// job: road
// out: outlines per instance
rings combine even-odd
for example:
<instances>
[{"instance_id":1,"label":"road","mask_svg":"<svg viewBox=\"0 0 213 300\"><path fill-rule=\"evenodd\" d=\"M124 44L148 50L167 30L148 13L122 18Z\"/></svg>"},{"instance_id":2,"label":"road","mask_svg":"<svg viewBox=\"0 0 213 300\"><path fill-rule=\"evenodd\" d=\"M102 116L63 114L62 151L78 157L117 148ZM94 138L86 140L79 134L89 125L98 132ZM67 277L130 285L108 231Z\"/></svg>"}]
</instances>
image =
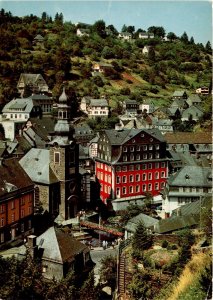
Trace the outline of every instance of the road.
<instances>
[{"instance_id":1,"label":"road","mask_svg":"<svg viewBox=\"0 0 213 300\"><path fill-rule=\"evenodd\" d=\"M91 257L94 263L96 263L96 265L94 269L95 279L96 285L99 281L100 277L100 271L99 273L101 264L101 259L105 257L110 255L115 256L117 255L117 247L114 249L109 248L104 250L99 250L102 248L98 248L98 250L94 250L96 249L90 251Z\"/></svg>"}]
</instances>

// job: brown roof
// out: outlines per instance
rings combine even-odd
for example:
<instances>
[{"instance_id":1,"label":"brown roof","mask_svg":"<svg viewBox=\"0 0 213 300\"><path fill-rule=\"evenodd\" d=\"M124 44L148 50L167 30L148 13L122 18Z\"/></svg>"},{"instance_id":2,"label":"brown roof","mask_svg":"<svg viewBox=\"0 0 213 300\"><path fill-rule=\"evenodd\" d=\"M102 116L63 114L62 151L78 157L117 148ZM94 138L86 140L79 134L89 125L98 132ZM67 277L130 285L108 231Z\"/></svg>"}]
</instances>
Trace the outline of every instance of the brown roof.
<instances>
[{"instance_id":1,"label":"brown roof","mask_svg":"<svg viewBox=\"0 0 213 300\"><path fill-rule=\"evenodd\" d=\"M7 159L3 159L3 160L0 166L0 175L1 173L0 180L0 197L6 195L10 192L20 189L26 188L33 185L33 183L30 178L27 174L23 169L16 158L11 158Z\"/></svg>"},{"instance_id":2,"label":"brown roof","mask_svg":"<svg viewBox=\"0 0 213 300\"><path fill-rule=\"evenodd\" d=\"M173 133L166 133L164 136L167 142L168 143L177 144L181 143L182 144L211 144L212 142L212 133L210 132L177 132Z\"/></svg>"}]
</instances>

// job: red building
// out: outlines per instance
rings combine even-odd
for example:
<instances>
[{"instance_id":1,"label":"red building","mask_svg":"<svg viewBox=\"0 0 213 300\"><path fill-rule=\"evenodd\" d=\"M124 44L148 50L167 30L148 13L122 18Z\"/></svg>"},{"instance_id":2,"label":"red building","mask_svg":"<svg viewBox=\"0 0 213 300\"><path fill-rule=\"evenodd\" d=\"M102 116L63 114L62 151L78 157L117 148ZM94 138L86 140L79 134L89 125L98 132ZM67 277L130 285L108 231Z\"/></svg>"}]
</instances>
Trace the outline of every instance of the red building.
<instances>
[{"instance_id":1,"label":"red building","mask_svg":"<svg viewBox=\"0 0 213 300\"><path fill-rule=\"evenodd\" d=\"M98 155L96 159L96 175L101 187L100 197L105 203L107 199L117 200L115 199L139 199L149 193L153 196L159 195L160 191L163 190L168 174L168 160L166 157L166 143L163 136L158 129L126 129L124 130L105 130L100 136L98 143Z\"/></svg>"},{"instance_id":2,"label":"red building","mask_svg":"<svg viewBox=\"0 0 213 300\"><path fill-rule=\"evenodd\" d=\"M0 230L0 245L10 241L13 241L19 238L23 238L24 236L29 235L32 231L32 223L34 204L34 184L15 158L8 159L1 159L0 164Z\"/></svg>"}]
</instances>

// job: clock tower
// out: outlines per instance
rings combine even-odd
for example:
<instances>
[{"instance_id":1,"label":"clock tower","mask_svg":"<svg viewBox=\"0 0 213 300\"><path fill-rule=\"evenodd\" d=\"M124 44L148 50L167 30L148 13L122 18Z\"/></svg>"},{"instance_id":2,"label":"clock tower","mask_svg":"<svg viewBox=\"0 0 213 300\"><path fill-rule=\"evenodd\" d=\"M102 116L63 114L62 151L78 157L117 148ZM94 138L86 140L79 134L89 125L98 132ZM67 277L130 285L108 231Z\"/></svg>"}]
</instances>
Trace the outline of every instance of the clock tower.
<instances>
[{"instance_id":1,"label":"clock tower","mask_svg":"<svg viewBox=\"0 0 213 300\"><path fill-rule=\"evenodd\" d=\"M78 210L79 206L79 184L78 159L79 155L78 150L78 145L75 141L73 137L74 129L71 124L70 113L71 108L68 104L68 97L65 92L65 88L63 88L63 92L59 98L58 109L57 122L54 129L54 134L50 143L49 142L50 150L50 166L60 183L59 214L66 220L75 216Z\"/></svg>"}]
</instances>

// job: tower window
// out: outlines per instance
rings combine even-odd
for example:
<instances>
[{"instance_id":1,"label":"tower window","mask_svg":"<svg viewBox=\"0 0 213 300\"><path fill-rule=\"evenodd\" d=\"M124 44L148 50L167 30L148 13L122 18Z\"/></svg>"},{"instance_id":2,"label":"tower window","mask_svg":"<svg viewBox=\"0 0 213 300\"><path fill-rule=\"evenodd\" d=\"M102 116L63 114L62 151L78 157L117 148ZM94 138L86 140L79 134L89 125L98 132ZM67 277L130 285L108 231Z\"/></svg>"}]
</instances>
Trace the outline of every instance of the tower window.
<instances>
[{"instance_id":1,"label":"tower window","mask_svg":"<svg viewBox=\"0 0 213 300\"><path fill-rule=\"evenodd\" d=\"M60 163L60 152L54 152L54 163Z\"/></svg>"}]
</instances>

